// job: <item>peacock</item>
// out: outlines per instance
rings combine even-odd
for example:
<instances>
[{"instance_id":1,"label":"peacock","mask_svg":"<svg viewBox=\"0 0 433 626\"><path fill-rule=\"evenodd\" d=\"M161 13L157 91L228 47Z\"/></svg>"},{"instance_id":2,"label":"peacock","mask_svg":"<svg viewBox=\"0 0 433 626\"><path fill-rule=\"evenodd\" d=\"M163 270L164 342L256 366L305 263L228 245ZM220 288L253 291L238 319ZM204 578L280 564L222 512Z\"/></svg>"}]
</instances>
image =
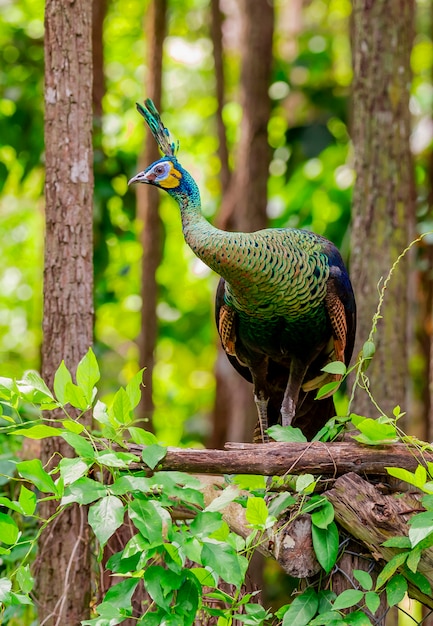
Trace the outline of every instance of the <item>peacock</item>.
<instances>
[{"instance_id":1,"label":"peacock","mask_svg":"<svg viewBox=\"0 0 433 626\"><path fill-rule=\"evenodd\" d=\"M340 380L342 374L325 372L321 369L330 362L340 361L348 365L353 351L356 323L356 305L350 279L338 249L329 240L306 230L290 228L269 228L250 233L223 231L210 224L202 215L199 189L193 178L180 164L176 156L177 150L152 101L147 99L144 107L137 103L137 109L147 123L164 156L130 179L128 184L137 183L151 184L166 191L179 205L184 238L187 244L200 259L220 276L216 297L215 317L221 343L233 367L252 384L259 418L254 440L268 441L267 428L277 423L299 427L310 440L335 413L332 391L316 401L317 390L328 382Z\"/></svg>"}]
</instances>

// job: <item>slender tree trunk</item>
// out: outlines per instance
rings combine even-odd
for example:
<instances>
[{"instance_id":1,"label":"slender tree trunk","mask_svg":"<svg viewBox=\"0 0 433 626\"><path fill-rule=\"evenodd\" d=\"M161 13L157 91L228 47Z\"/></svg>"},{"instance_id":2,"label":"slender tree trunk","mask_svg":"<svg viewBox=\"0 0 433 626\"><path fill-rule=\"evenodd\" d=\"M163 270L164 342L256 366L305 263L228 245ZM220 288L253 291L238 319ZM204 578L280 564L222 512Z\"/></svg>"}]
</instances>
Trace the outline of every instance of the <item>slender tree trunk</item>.
<instances>
[{"instance_id":1,"label":"slender tree trunk","mask_svg":"<svg viewBox=\"0 0 433 626\"><path fill-rule=\"evenodd\" d=\"M413 35L414 0L396 0L390 3L385 0L353 0L352 41L354 75L353 86L352 135L355 153L356 182L354 187L351 273L358 305L358 331L355 355L359 351L369 335L378 302L378 283L385 278L399 255L406 247L413 231L414 207L414 195L410 133L409 93L411 80L410 57ZM406 258L396 268L386 293L377 332L373 337L376 347L376 353L368 371L371 393L383 411L391 414L396 405L407 407L408 375L408 263ZM367 416L378 417L377 411L364 391L357 388L353 410ZM339 564L340 571L350 572L360 565L350 552L345 552ZM382 603L377 613L384 616L375 623L385 624L386 604ZM336 588L342 590L348 582L341 576L341 587L335 579ZM388 615L387 624L394 623L395 616Z\"/></svg>"},{"instance_id":2,"label":"slender tree trunk","mask_svg":"<svg viewBox=\"0 0 433 626\"><path fill-rule=\"evenodd\" d=\"M240 101L243 113L236 166L230 180L230 185L224 196L218 220L220 226L228 230L236 230L248 232L264 228L267 222L266 210L268 169L271 155L267 139L267 126L270 115L270 101L268 95L271 74L274 15L273 3L266 0L257 0L253 2L242 0L243 31L242 40L242 65ZM227 439L233 441L251 441L257 419L257 412L253 399L252 387L236 373L227 361L225 355L219 352L216 368L217 387L214 414L214 430L212 444L220 448Z\"/></svg>"},{"instance_id":3,"label":"slender tree trunk","mask_svg":"<svg viewBox=\"0 0 433 626\"><path fill-rule=\"evenodd\" d=\"M399 255L406 247L413 233L414 195L412 158L409 145L410 131L409 93L411 81L410 58L413 36L414 0L397 0L390 2L383 0L353 0L353 58L354 74L353 89L352 134L355 152L356 185L354 189L351 273L359 309L356 355L368 337L378 301L377 285L387 274ZM398 266L387 289L377 334L373 338L376 345L376 354L368 371L371 384L371 393L384 412L391 413L395 406L407 407L408 375L408 262L405 258ZM377 417L377 412L363 391L358 390L354 409L361 414Z\"/></svg>"},{"instance_id":4,"label":"slender tree trunk","mask_svg":"<svg viewBox=\"0 0 433 626\"><path fill-rule=\"evenodd\" d=\"M46 240L44 278L44 307L42 359L42 374L48 385L52 387L54 373L63 358L72 371L92 343L93 319L92 238L92 203L93 183L91 134L92 130L92 86L91 3L81 0L71 3L66 0L47 0L45 15L45 105L46 181L45 185L46 205ZM39 546L38 571L38 593L40 624L46 626L75 626L88 616L90 600L90 571L89 542L86 509L77 505L69 508L42 535ZM46 465L55 454L70 455L70 448L59 439L44 440L41 452L42 463ZM56 503L46 502L41 506L40 515L46 519L56 510ZM90 416L83 419L90 426Z\"/></svg>"},{"instance_id":5,"label":"slender tree trunk","mask_svg":"<svg viewBox=\"0 0 433 626\"><path fill-rule=\"evenodd\" d=\"M230 183L231 174L229 166L229 155L226 132L223 117L225 79L223 49L223 15L220 6L220 0L211 0L210 27L210 31L213 48L213 54L215 70L216 92L217 106L216 117L218 141L218 156L221 164L220 177L221 186L222 190L226 190ZM225 228L222 224L220 227Z\"/></svg>"},{"instance_id":6,"label":"slender tree trunk","mask_svg":"<svg viewBox=\"0 0 433 626\"><path fill-rule=\"evenodd\" d=\"M140 357L140 367L145 367L144 381L145 385L139 410L140 418L146 421L145 427L153 431L152 419L154 407L153 400L153 385L152 380L155 361L155 351L157 336L157 317L156 310L158 294L158 289L156 279L156 272L162 258L163 232L162 222L159 213L159 198L158 191L149 185L138 185L137 190L137 212L144 225L141 234L141 241L143 249L141 286L142 308L141 331L138 342ZM153 0L150 4L147 18L148 62L148 75L146 87L146 96L152 99L159 111L161 107L163 45L166 27L167 0ZM155 140L147 130L143 156L141 160L146 166L160 157Z\"/></svg>"}]
</instances>

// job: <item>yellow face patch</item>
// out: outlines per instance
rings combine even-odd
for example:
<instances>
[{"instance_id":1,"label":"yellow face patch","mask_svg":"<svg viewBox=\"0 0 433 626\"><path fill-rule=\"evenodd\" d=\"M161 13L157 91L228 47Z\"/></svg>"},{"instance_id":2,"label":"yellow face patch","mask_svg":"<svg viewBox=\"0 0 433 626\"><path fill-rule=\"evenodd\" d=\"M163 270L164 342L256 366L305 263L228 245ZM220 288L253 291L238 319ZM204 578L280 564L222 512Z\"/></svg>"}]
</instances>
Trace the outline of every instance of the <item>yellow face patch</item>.
<instances>
[{"instance_id":1,"label":"yellow face patch","mask_svg":"<svg viewBox=\"0 0 433 626\"><path fill-rule=\"evenodd\" d=\"M170 189L178 187L180 183L180 179L182 178L182 174L176 169L172 163L170 163L170 171L166 178L158 183L160 187L166 189Z\"/></svg>"}]
</instances>

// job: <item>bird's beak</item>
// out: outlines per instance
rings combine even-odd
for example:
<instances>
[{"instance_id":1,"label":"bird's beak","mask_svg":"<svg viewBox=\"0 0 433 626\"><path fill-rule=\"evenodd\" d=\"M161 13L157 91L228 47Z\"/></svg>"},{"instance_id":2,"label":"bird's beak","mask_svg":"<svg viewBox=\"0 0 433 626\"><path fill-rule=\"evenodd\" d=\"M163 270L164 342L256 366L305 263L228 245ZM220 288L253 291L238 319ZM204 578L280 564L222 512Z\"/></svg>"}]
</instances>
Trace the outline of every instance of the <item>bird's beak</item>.
<instances>
[{"instance_id":1,"label":"bird's beak","mask_svg":"<svg viewBox=\"0 0 433 626\"><path fill-rule=\"evenodd\" d=\"M128 181L128 186L134 183L152 183L152 180L154 179L154 175L150 174L150 175L144 171L141 171L133 177ZM153 179L152 178L153 175Z\"/></svg>"}]
</instances>

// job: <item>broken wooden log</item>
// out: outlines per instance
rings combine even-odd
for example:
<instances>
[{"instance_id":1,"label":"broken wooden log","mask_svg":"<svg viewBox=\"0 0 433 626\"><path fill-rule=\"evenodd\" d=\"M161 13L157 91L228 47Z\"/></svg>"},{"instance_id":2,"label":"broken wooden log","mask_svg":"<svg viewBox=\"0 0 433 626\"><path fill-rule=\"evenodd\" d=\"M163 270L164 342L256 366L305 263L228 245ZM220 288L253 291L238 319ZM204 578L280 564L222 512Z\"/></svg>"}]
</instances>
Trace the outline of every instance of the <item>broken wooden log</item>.
<instances>
[{"instance_id":1,"label":"broken wooden log","mask_svg":"<svg viewBox=\"0 0 433 626\"><path fill-rule=\"evenodd\" d=\"M407 522L414 513L423 510L419 500L409 493L384 495L374 486L354 473L350 473L338 478L332 488L324 493L334 508L336 522L365 545L369 553L377 560L390 561L393 556L402 550L383 546L384 541L393 537L407 536L408 532ZM433 548L429 548L422 551L417 571L422 572L433 587ZM424 594L409 582L409 595L418 600L428 607L433 608L433 598Z\"/></svg>"}]
</instances>

